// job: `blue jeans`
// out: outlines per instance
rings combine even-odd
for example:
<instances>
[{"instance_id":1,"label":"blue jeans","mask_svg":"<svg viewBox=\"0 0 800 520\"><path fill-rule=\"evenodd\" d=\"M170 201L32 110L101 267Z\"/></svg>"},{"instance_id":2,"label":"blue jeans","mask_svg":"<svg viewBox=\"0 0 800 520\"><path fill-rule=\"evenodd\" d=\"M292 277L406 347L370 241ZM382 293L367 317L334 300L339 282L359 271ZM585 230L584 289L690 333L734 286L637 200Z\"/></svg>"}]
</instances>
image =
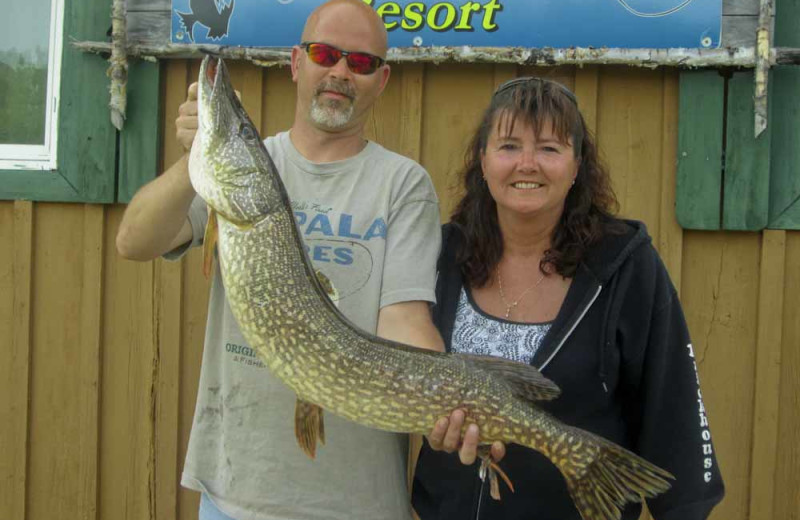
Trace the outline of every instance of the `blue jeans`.
<instances>
[{"instance_id":1,"label":"blue jeans","mask_svg":"<svg viewBox=\"0 0 800 520\"><path fill-rule=\"evenodd\" d=\"M199 510L199 520L235 520L228 516L218 509L206 493L202 493Z\"/></svg>"}]
</instances>

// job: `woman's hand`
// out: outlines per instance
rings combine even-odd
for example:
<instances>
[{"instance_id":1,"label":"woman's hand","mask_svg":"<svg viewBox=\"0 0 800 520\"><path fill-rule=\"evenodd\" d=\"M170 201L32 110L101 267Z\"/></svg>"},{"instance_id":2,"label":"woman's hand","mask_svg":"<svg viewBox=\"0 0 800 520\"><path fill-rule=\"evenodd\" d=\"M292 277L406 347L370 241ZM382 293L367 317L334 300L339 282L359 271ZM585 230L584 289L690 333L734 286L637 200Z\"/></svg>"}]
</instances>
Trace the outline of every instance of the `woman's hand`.
<instances>
[{"instance_id":1,"label":"woman's hand","mask_svg":"<svg viewBox=\"0 0 800 520\"><path fill-rule=\"evenodd\" d=\"M470 424L467 428L462 439L461 434L466 415L462 409L455 409L448 418L442 418L435 424L433 429L427 437L429 444L433 450L451 453L458 450L460 461L465 465L470 465L474 463L478 455L479 429L476 424ZM505 455L505 445L499 441L495 441L491 446L490 454L494 462L499 462Z\"/></svg>"}]
</instances>

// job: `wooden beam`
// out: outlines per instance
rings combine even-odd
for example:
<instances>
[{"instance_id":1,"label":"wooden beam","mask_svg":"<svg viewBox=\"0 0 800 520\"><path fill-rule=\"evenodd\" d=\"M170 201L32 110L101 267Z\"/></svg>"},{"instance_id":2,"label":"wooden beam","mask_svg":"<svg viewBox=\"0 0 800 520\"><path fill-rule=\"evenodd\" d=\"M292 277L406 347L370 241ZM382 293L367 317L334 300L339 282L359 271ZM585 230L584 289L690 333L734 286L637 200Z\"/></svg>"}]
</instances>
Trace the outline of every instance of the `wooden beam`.
<instances>
[{"instance_id":1,"label":"wooden beam","mask_svg":"<svg viewBox=\"0 0 800 520\"><path fill-rule=\"evenodd\" d=\"M472 63L512 63L522 65L550 66L569 65L623 65L653 68L663 66L687 68L710 67L740 67L753 68L756 64L756 49L752 47L705 49L670 48L664 49L590 48L568 48L476 47L463 46L457 47L390 48L386 60L397 63L412 62L444 63L449 62ZM200 58L208 52L227 59L247 60L261 66L287 65L290 61L291 48L267 48L227 47L215 45L196 45L192 46L167 44L163 45L130 45L127 50L129 56L145 59L182 58ZM769 64L800 64L800 48L770 48L769 53ZM104 42L81 41L72 44L81 51L105 54L111 52L111 44Z\"/></svg>"}]
</instances>

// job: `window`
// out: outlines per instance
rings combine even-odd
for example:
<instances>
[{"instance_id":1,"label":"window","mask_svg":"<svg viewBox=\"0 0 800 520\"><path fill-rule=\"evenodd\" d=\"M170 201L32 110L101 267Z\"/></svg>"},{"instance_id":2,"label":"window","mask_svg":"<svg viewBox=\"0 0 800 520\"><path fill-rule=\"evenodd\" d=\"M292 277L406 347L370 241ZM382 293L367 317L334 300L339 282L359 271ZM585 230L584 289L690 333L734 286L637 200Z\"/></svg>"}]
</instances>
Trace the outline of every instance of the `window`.
<instances>
[{"instance_id":1,"label":"window","mask_svg":"<svg viewBox=\"0 0 800 520\"><path fill-rule=\"evenodd\" d=\"M0 90L0 110L11 109L13 122L6 123L6 114L0 121L0 127L9 129L12 143L0 143L0 200L21 200L108 203L121 199L117 191L118 186L129 192L141 182L131 178L130 171L155 172L154 162L158 123L155 117L158 100L158 64L134 63L129 71L128 94L129 115L124 131L118 134L111 123L108 106L109 96L108 63L103 56L81 52L71 42L87 41L100 42L108 40L107 31L111 22L111 2L107 0L19 0L3 3L3 29L0 33L0 50L7 51L15 48L27 67L18 67L20 57L12 63L15 67L2 69L2 78L8 78L24 69L30 74L39 69L39 86L44 82L40 59L36 60L36 52L24 51L23 44L33 48L47 46L47 87L49 94L34 96L35 85L17 79L12 86L21 90L22 101L7 102L5 93ZM15 110L24 110L39 122L38 130L22 130ZM7 149L15 151L13 162L3 155ZM47 36L36 39L36 23ZM148 93L147 99L141 100L142 93Z\"/></svg>"},{"instance_id":2,"label":"window","mask_svg":"<svg viewBox=\"0 0 800 520\"><path fill-rule=\"evenodd\" d=\"M28 0L24 2L9 2L5 7L6 28L0 34L0 119L3 123L0 127L0 170L52 170L56 168L56 151L63 16L63 0Z\"/></svg>"}]
</instances>

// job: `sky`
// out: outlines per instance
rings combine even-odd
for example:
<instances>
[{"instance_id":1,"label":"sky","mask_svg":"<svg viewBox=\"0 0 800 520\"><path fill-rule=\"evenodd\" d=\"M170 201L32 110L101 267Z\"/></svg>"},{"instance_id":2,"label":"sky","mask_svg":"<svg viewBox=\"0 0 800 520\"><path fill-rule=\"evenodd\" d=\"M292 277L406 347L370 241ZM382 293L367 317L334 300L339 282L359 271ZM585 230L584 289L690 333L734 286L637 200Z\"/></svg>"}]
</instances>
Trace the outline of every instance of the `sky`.
<instances>
[{"instance_id":1,"label":"sky","mask_svg":"<svg viewBox=\"0 0 800 520\"><path fill-rule=\"evenodd\" d=\"M3 15L0 19L0 51L8 51L14 48L27 53L39 47L48 49L51 0L8 0L2 2Z\"/></svg>"}]
</instances>

